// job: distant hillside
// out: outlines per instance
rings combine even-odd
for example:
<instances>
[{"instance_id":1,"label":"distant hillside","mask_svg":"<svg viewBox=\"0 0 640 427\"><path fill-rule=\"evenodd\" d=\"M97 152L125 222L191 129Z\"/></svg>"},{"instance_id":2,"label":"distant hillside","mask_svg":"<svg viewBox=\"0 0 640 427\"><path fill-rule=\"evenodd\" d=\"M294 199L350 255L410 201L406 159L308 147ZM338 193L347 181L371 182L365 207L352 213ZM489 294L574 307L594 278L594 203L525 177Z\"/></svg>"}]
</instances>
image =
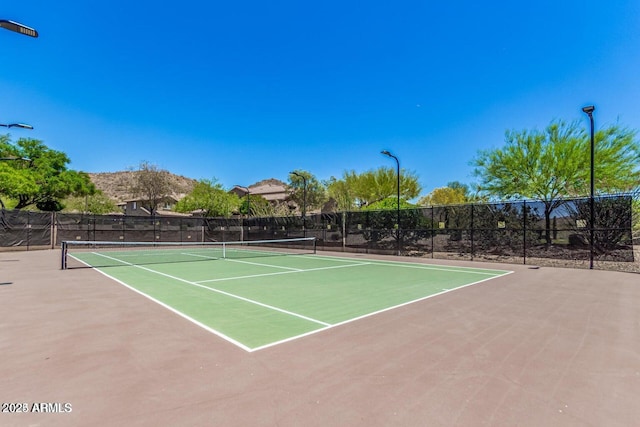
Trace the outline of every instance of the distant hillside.
<instances>
[{"instance_id":1,"label":"distant hillside","mask_svg":"<svg viewBox=\"0 0 640 427\"><path fill-rule=\"evenodd\" d=\"M122 202L134 198L130 191L136 171L124 171L122 172L92 173L88 174L95 186L110 198L118 202ZM197 182L196 180L182 176L170 174L171 186L174 194L185 194L189 193Z\"/></svg>"},{"instance_id":2,"label":"distant hillside","mask_svg":"<svg viewBox=\"0 0 640 427\"><path fill-rule=\"evenodd\" d=\"M257 187L262 186L268 185L275 186L281 186L286 188L287 184L280 180L274 178L270 178L258 182L249 186L249 188Z\"/></svg>"}]
</instances>

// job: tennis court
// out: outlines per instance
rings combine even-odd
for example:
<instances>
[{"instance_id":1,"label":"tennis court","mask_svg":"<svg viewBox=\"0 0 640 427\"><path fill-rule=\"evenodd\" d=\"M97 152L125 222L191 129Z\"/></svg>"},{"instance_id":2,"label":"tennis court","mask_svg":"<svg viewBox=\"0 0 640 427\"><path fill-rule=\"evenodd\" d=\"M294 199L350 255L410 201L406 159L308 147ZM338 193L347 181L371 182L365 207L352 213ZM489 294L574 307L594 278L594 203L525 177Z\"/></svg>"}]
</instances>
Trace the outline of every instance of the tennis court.
<instances>
[{"instance_id":1,"label":"tennis court","mask_svg":"<svg viewBox=\"0 0 640 427\"><path fill-rule=\"evenodd\" d=\"M375 260L364 257L346 258L316 254L312 238L295 240L250 242L241 244L165 245L108 243L84 243L63 249L66 254L63 266L92 266L105 275L247 351L255 351L315 333L464 287L477 284L511 273L511 271Z\"/></svg>"},{"instance_id":2,"label":"tennis court","mask_svg":"<svg viewBox=\"0 0 640 427\"><path fill-rule=\"evenodd\" d=\"M638 337L638 309L640 297L637 274L474 262L449 261L341 253L304 254L165 263L148 260L138 266L60 269L60 249L53 250L0 252L0 347L3 357L0 367L0 400L14 408L44 402L72 405L72 412L0 413L1 426L171 425L388 426L473 426L477 425L560 426L631 426L640 416L637 397L640 393L640 341ZM510 270L514 272L464 289L442 286L453 291L355 321L315 333L258 351L245 351L100 273L121 275L120 269L167 287L183 284L186 293L198 288L143 269L184 268L189 273L180 279L198 281L196 270L212 279L222 278L225 265L237 264L233 278L244 265L230 259L305 269L305 262L314 261L330 266L368 263L360 266L279 274L253 281L253 287L268 286L267 278L299 277L288 285L309 294L312 283L305 275L353 271L352 277L340 276L345 282L370 269L393 279L382 288L390 294L412 277L424 284L448 270L483 271ZM248 318L247 307L239 311L225 310L227 318ZM324 274L316 286L330 288L330 275ZM110 256L121 249L92 249ZM354 299L369 300L374 292L366 292ZM340 301L333 300L326 308L336 311ZM370 286L382 286L383 278L375 277ZM295 308L310 317L312 313L300 304ZM282 264L290 258L301 258L297 264ZM84 265L70 257L70 268ZM447 273L447 281L459 280L453 272ZM329 316L317 319L338 326ZM489 277L468 278L470 284ZM288 297L302 299L290 291Z\"/></svg>"}]
</instances>

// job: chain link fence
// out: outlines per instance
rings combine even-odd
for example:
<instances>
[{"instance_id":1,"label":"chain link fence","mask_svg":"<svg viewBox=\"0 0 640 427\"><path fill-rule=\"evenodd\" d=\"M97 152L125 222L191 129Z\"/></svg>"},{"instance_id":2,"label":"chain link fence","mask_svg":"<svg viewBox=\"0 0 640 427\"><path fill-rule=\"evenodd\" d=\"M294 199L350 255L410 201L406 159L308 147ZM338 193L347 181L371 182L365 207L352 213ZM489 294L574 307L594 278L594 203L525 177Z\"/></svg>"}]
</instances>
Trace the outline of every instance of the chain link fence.
<instances>
[{"instance_id":1,"label":"chain link fence","mask_svg":"<svg viewBox=\"0 0 640 427\"><path fill-rule=\"evenodd\" d=\"M638 198L630 195L595 197L593 205L593 228L591 217L591 198L555 200L551 202L533 201L457 205L400 210L400 227L397 227L397 211L361 211L316 214L306 216L231 218L200 218L196 217L99 215L3 211L0 220L0 248L21 249L52 248L67 240L142 242L185 242L263 240L316 236L318 249L376 254L397 254L420 257L505 262L541 265L604 269L640 272Z\"/></svg>"}]
</instances>

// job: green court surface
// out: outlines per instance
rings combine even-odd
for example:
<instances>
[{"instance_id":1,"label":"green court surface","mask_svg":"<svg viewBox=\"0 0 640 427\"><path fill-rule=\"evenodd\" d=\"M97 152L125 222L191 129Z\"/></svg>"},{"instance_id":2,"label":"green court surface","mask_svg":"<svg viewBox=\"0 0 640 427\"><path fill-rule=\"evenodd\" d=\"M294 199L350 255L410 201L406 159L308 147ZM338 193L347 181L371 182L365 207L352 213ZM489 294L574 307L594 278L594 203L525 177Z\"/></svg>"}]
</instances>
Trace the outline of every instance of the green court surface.
<instances>
[{"instance_id":1,"label":"green court surface","mask_svg":"<svg viewBox=\"0 0 640 427\"><path fill-rule=\"evenodd\" d=\"M98 259L114 261L108 266L94 268L108 276L206 329L248 351L254 351L320 331L459 288L475 284L510 273L509 271L457 267L305 254L245 257L235 259L203 258L196 262L159 262L135 264L128 260L129 252L112 252L104 254L97 252L81 252L68 255L88 265L96 265Z\"/></svg>"}]
</instances>

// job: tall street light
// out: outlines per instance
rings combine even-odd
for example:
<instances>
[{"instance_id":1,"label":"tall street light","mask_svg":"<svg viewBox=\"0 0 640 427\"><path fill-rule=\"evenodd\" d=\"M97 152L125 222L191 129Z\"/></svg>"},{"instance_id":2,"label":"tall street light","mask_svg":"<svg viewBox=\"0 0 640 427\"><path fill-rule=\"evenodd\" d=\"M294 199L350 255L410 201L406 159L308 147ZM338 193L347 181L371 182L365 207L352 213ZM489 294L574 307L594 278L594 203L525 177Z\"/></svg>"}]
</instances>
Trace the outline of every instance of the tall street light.
<instances>
[{"instance_id":1,"label":"tall street light","mask_svg":"<svg viewBox=\"0 0 640 427\"><path fill-rule=\"evenodd\" d=\"M235 187L241 190L246 191L247 201L247 219L250 215L250 191L248 187L245 187L237 185ZM244 238L244 219L240 219L242 220L241 233L241 239L239 240L243 241L245 240ZM246 240L249 240L248 237Z\"/></svg>"},{"instance_id":2,"label":"tall street light","mask_svg":"<svg viewBox=\"0 0 640 427\"><path fill-rule=\"evenodd\" d=\"M303 229L304 237L306 237L306 202L307 184L307 180L305 176L295 171L292 171L291 174L296 176L302 179L303 181L303 208L302 212L303 224Z\"/></svg>"},{"instance_id":3,"label":"tall street light","mask_svg":"<svg viewBox=\"0 0 640 427\"><path fill-rule=\"evenodd\" d=\"M34 29L13 21L7 20L0 20L0 27L17 33L32 37L38 37L38 32ZM0 126L9 128L16 127L26 129L34 129L31 125L16 123L10 124L0 124ZM0 159L0 160L4 161L21 160L32 162L30 159L14 157L4 157ZM3 216L5 207L1 199L0 200L0 207L2 210Z\"/></svg>"},{"instance_id":4,"label":"tall street light","mask_svg":"<svg viewBox=\"0 0 640 427\"><path fill-rule=\"evenodd\" d=\"M588 115L590 122L590 269L593 269L594 253L594 233L595 211L594 194L595 190L594 173L594 157L595 152L594 137L594 124L593 113L596 107L592 106L586 106L581 110Z\"/></svg>"},{"instance_id":5,"label":"tall street light","mask_svg":"<svg viewBox=\"0 0 640 427\"><path fill-rule=\"evenodd\" d=\"M13 21L7 20L0 20L0 27L21 34L36 38L38 37L38 32L34 29Z\"/></svg>"},{"instance_id":6,"label":"tall street light","mask_svg":"<svg viewBox=\"0 0 640 427\"><path fill-rule=\"evenodd\" d=\"M400 230L400 164L398 158L389 152L390 151L384 150L380 153L391 158L395 159L397 166L397 227L396 231L397 239L397 255L401 255Z\"/></svg>"}]
</instances>

